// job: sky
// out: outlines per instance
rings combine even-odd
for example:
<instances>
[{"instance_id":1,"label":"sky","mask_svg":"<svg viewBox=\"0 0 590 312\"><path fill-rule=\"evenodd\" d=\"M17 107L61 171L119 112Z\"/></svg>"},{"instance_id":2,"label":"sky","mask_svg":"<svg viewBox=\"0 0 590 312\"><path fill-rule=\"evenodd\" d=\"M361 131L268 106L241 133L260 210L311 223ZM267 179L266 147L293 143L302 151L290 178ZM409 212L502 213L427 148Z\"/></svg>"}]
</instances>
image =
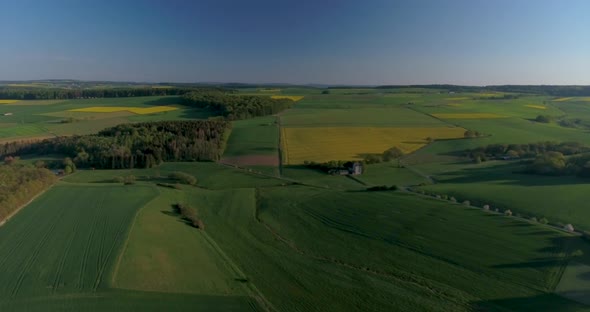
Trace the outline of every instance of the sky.
<instances>
[{"instance_id":1,"label":"sky","mask_svg":"<svg viewBox=\"0 0 590 312\"><path fill-rule=\"evenodd\" d=\"M223 82L368 85L445 83L467 85L518 84L590 84L590 0L410 0L406 1L386 0L300 0L296 1L268 0L231 1L225 0L103 0L99 1L81 0L0 0L0 80L68 79L151 82Z\"/></svg>"}]
</instances>

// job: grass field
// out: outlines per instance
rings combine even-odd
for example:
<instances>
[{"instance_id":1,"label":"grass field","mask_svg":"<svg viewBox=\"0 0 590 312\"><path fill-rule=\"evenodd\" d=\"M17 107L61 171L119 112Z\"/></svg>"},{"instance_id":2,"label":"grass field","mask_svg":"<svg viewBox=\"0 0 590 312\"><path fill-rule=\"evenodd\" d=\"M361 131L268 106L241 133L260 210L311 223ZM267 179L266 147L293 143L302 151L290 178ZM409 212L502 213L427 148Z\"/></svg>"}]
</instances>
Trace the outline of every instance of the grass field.
<instances>
[{"instance_id":1,"label":"grass field","mask_svg":"<svg viewBox=\"0 0 590 312\"><path fill-rule=\"evenodd\" d=\"M441 139L462 138L466 129L449 127L427 128L396 128L374 127L313 127L309 128L282 128L283 144L285 152L285 164L301 164L305 161L312 161L321 162L333 160L348 160L361 159L364 154L379 154L392 147L397 147L406 153L412 152L426 145L428 136L434 139Z\"/></svg>"},{"instance_id":2,"label":"grass field","mask_svg":"<svg viewBox=\"0 0 590 312\"><path fill-rule=\"evenodd\" d=\"M171 111L178 109L176 107L166 106L158 106L146 108L128 107L124 107L110 106L108 107L92 107L73 109L68 111L75 112L79 112L102 113L127 112L141 115L159 113Z\"/></svg>"},{"instance_id":3,"label":"grass field","mask_svg":"<svg viewBox=\"0 0 590 312\"><path fill-rule=\"evenodd\" d=\"M140 211L134 223L114 279L114 287L134 290L221 295L247 295L240 282L236 281L236 276L217 253L204 231L199 231L181 221L180 215L173 210L173 205L186 202L193 194L189 191L185 192L178 190L159 188L159 195Z\"/></svg>"},{"instance_id":4,"label":"grass field","mask_svg":"<svg viewBox=\"0 0 590 312\"><path fill-rule=\"evenodd\" d=\"M481 119L498 118L502 118L506 116L504 116L495 114L485 113L439 113L437 114L432 114L433 117L444 119Z\"/></svg>"}]
</instances>

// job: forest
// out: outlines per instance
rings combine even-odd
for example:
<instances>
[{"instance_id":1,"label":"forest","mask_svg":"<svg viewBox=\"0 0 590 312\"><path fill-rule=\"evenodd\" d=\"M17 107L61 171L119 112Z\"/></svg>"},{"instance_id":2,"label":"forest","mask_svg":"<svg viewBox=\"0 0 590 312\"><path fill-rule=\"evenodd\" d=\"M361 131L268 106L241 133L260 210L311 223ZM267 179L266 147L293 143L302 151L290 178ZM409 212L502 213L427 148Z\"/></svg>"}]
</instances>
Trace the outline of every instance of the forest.
<instances>
[{"instance_id":1,"label":"forest","mask_svg":"<svg viewBox=\"0 0 590 312\"><path fill-rule=\"evenodd\" d=\"M50 171L46 169L20 165L18 162L0 165L0 220L3 220L19 207L27 202L33 197L54 183L57 179L55 175Z\"/></svg>"},{"instance_id":2,"label":"forest","mask_svg":"<svg viewBox=\"0 0 590 312\"><path fill-rule=\"evenodd\" d=\"M237 120L274 114L291 107L295 102L289 99L274 99L264 96L236 96L220 90L207 91L191 92L183 95L183 101L185 105L194 106L201 108L205 108L225 117L229 120Z\"/></svg>"},{"instance_id":3,"label":"forest","mask_svg":"<svg viewBox=\"0 0 590 312\"><path fill-rule=\"evenodd\" d=\"M147 168L156 166L166 161L214 161L219 159L223 151L226 139L231 128L231 123L220 119L211 120L177 121L164 121L129 124L124 124L103 130L96 134L90 135L52 138L37 142L28 141L8 143L0 147L0 155L4 156L27 155L36 154L40 155L57 154L72 158L76 167L110 169Z\"/></svg>"},{"instance_id":4,"label":"forest","mask_svg":"<svg viewBox=\"0 0 590 312\"><path fill-rule=\"evenodd\" d=\"M0 87L0 99L14 99L29 100L52 99L68 99L91 98L108 98L127 97L150 96L182 95L191 92L208 92L214 90L221 90L216 88L178 88L174 87L170 88L131 87L127 88L123 87L113 88L76 88L72 89L60 88L43 88L33 87L29 88L17 87Z\"/></svg>"}]
</instances>

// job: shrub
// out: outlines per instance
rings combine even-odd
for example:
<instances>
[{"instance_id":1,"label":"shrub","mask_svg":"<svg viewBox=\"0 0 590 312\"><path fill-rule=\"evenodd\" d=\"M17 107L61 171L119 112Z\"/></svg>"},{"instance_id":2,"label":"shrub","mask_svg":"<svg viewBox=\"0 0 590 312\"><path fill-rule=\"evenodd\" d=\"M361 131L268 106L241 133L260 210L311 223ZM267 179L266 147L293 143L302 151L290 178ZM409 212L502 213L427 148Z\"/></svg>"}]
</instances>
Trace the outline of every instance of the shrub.
<instances>
[{"instance_id":1,"label":"shrub","mask_svg":"<svg viewBox=\"0 0 590 312\"><path fill-rule=\"evenodd\" d=\"M449 199L449 196L447 195L442 195L442 199L447 200Z\"/></svg>"},{"instance_id":2,"label":"shrub","mask_svg":"<svg viewBox=\"0 0 590 312\"><path fill-rule=\"evenodd\" d=\"M197 183L197 179L193 176L192 175L181 172L172 172L169 176L170 179L176 180L182 183L190 185L196 185Z\"/></svg>"},{"instance_id":3,"label":"shrub","mask_svg":"<svg viewBox=\"0 0 590 312\"><path fill-rule=\"evenodd\" d=\"M539 223L544 224L548 224L549 222L547 218L543 217L539 220Z\"/></svg>"},{"instance_id":4,"label":"shrub","mask_svg":"<svg viewBox=\"0 0 590 312\"><path fill-rule=\"evenodd\" d=\"M440 195L436 195L437 200L438 199L442 199L442 196Z\"/></svg>"},{"instance_id":5,"label":"shrub","mask_svg":"<svg viewBox=\"0 0 590 312\"><path fill-rule=\"evenodd\" d=\"M121 176L117 176L113 178L113 182L118 183L124 183L124 178Z\"/></svg>"},{"instance_id":6,"label":"shrub","mask_svg":"<svg viewBox=\"0 0 590 312\"><path fill-rule=\"evenodd\" d=\"M533 216L533 217L530 218L530 221L535 222L535 223L538 222L537 218Z\"/></svg>"},{"instance_id":7,"label":"shrub","mask_svg":"<svg viewBox=\"0 0 590 312\"><path fill-rule=\"evenodd\" d=\"M566 231L570 232L574 232L574 228L572 224L567 224L562 228Z\"/></svg>"},{"instance_id":8,"label":"shrub","mask_svg":"<svg viewBox=\"0 0 590 312\"><path fill-rule=\"evenodd\" d=\"M571 255L573 257L580 257L584 255L583 251L579 249L575 250Z\"/></svg>"},{"instance_id":9,"label":"shrub","mask_svg":"<svg viewBox=\"0 0 590 312\"><path fill-rule=\"evenodd\" d=\"M510 209L508 209L504 211L504 215L507 216L512 216L513 213L512 212Z\"/></svg>"},{"instance_id":10,"label":"shrub","mask_svg":"<svg viewBox=\"0 0 590 312\"><path fill-rule=\"evenodd\" d=\"M127 175L129 176L125 176L123 182L126 185L130 185L135 183L136 179L137 178L133 175Z\"/></svg>"},{"instance_id":11,"label":"shrub","mask_svg":"<svg viewBox=\"0 0 590 312\"><path fill-rule=\"evenodd\" d=\"M483 210L489 211L490 210L490 206L487 204L483 206Z\"/></svg>"},{"instance_id":12,"label":"shrub","mask_svg":"<svg viewBox=\"0 0 590 312\"><path fill-rule=\"evenodd\" d=\"M471 204L469 200L466 200L461 203L465 206L470 206Z\"/></svg>"},{"instance_id":13,"label":"shrub","mask_svg":"<svg viewBox=\"0 0 590 312\"><path fill-rule=\"evenodd\" d=\"M454 203L458 202L457 201L455 197L450 197L450 201Z\"/></svg>"}]
</instances>

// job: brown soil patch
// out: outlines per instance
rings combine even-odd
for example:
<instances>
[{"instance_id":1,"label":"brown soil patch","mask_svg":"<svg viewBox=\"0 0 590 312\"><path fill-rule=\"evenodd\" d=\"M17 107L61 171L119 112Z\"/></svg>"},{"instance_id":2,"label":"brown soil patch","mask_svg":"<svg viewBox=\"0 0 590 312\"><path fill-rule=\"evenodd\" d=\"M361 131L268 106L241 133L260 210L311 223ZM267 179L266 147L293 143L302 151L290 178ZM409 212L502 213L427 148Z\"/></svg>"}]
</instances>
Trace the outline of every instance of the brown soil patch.
<instances>
[{"instance_id":1,"label":"brown soil patch","mask_svg":"<svg viewBox=\"0 0 590 312\"><path fill-rule=\"evenodd\" d=\"M243 166L279 166L279 160L277 155L244 155L246 156L225 157L220 160L221 163L238 165Z\"/></svg>"}]
</instances>

